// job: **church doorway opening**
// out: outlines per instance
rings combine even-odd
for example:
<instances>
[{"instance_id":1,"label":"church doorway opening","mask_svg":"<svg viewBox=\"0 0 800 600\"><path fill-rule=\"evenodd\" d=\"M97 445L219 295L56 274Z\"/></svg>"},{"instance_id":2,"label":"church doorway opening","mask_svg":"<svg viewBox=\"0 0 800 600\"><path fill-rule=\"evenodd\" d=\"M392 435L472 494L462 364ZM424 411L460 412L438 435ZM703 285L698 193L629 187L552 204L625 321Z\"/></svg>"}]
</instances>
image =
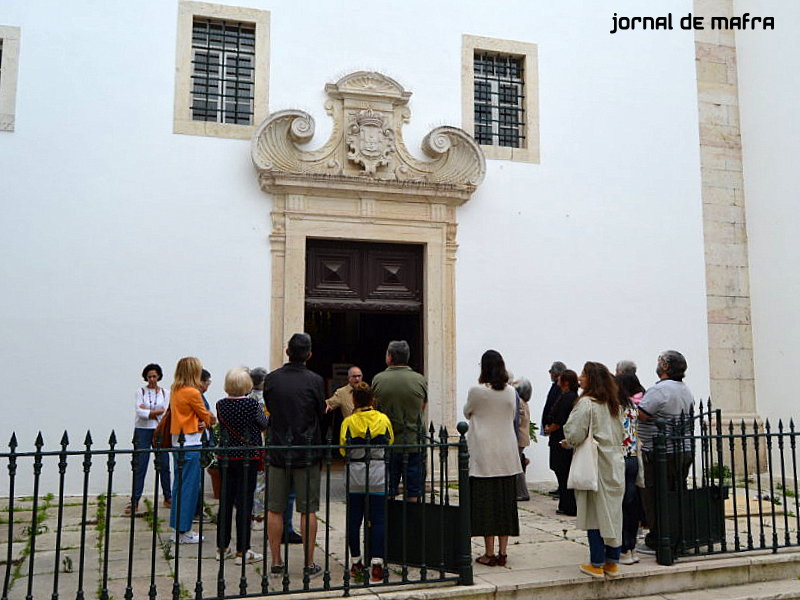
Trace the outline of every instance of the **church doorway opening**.
<instances>
[{"instance_id":1,"label":"church doorway opening","mask_svg":"<svg viewBox=\"0 0 800 600\"><path fill-rule=\"evenodd\" d=\"M424 374L423 287L423 245L349 241L306 238L305 329L313 338L313 353L307 366L325 379L327 398L338 388L346 384L348 367L355 364L361 368L366 382L370 382L373 376L385 368L385 350L391 340L407 340L411 348L410 367ZM334 426L338 425L342 416L334 415Z\"/></svg>"}]
</instances>

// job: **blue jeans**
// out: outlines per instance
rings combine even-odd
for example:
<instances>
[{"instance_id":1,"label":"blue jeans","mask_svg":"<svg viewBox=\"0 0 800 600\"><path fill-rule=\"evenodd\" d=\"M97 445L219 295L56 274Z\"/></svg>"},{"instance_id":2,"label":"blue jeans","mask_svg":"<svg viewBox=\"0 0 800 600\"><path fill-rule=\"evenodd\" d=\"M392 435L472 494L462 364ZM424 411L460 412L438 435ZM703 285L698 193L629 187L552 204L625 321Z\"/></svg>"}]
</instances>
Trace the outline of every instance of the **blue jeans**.
<instances>
[{"instance_id":1,"label":"blue jeans","mask_svg":"<svg viewBox=\"0 0 800 600\"><path fill-rule=\"evenodd\" d=\"M144 491L144 483L148 469L151 452L143 452L136 455L136 464L134 470L134 477L132 497L132 504L137 505ZM155 462L157 462L157 473L165 499L171 498L172 492L170 482L169 458L167 453L156 454ZM151 450L155 429L135 428L133 441L134 449Z\"/></svg>"},{"instance_id":2,"label":"blue jeans","mask_svg":"<svg viewBox=\"0 0 800 600\"><path fill-rule=\"evenodd\" d=\"M422 452L407 453L408 461L404 471L403 459L404 453L399 451L390 453L388 480L389 481L388 490L388 495L392 497L397 495L401 476L404 482L404 493L405 497L420 498L422 495L425 465L424 464Z\"/></svg>"},{"instance_id":3,"label":"blue jeans","mask_svg":"<svg viewBox=\"0 0 800 600\"><path fill-rule=\"evenodd\" d=\"M592 529L587 531L590 553L590 561L593 566L597 567L601 567L607 562L614 563L618 563L620 558L621 546L613 547L604 544L604 540L598 529Z\"/></svg>"},{"instance_id":4,"label":"blue jeans","mask_svg":"<svg viewBox=\"0 0 800 600\"><path fill-rule=\"evenodd\" d=\"M175 476L172 495L173 501L170 513L170 527L179 532L189 531L192 525L192 521L195 514L199 494L201 473L200 464L200 444L191 446L184 446L182 452L175 447L173 454L173 465ZM185 460L181 471L179 469L179 458L182 453ZM177 521L179 512L179 521Z\"/></svg>"},{"instance_id":5,"label":"blue jeans","mask_svg":"<svg viewBox=\"0 0 800 600\"><path fill-rule=\"evenodd\" d=\"M352 557L361 557L361 543L360 534L361 526L365 516L367 497L369 498L369 514L366 521L365 538L368 542L366 550L366 560L384 557L385 522L385 498L383 494L349 493L348 500L349 524L348 529L348 543Z\"/></svg>"}]
</instances>

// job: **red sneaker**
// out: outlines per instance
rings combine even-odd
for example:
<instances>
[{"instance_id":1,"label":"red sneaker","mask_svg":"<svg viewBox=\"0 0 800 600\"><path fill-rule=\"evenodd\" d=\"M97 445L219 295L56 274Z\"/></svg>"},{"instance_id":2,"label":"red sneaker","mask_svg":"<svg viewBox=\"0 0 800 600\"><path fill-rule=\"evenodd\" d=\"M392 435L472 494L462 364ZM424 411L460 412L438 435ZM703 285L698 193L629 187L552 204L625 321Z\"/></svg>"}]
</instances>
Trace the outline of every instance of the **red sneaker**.
<instances>
[{"instance_id":1,"label":"red sneaker","mask_svg":"<svg viewBox=\"0 0 800 600\"><path fill-rule=\"evenodd\" d=\"M382 561L378 562L381 559L373 559L370 569L370 577L369 584L372 585L379 584L383 583L384 579L384 569Z\"/></svg>"}]
</instances>

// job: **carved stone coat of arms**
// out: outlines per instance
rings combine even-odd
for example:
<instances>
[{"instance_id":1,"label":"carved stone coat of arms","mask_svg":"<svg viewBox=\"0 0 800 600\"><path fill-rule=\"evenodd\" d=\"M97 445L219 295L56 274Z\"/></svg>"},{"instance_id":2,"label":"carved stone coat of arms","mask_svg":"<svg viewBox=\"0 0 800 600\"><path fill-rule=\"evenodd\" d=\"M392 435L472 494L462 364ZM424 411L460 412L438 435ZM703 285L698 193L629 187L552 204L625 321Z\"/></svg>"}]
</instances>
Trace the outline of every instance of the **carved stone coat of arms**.
<instances>
[{"instance_id":1,"label":"carved stone coat of arms","mask_svg":"<svg viewBox=\"0 0 800 600\"><path fill-rule=\"evenodd\" d=\"M385 116L378 112L374 112L370 107L356 113L353 120L348 129L348 134L346 140L349 149L348 154L348 159L363 166L367 174L375 174L377 167L389 165L389 155L394 152L394 132L389 128L385 126Z\"/></svg>"}]
</instances>

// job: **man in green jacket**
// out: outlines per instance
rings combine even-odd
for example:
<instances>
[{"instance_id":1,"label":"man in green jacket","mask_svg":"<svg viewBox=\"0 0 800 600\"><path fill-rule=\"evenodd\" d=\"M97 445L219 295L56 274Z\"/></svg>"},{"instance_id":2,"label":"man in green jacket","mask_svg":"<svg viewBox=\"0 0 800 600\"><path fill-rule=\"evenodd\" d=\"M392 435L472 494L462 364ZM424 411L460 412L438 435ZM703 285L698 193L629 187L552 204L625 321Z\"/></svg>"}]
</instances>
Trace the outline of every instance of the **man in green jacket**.
<instances>
[{"instance_id":1,"label":"man in green jacket","mask_svg":"<svg viewBox=\"0 0 800 600\"><path fill-rule=\"evenodd\" d=\"M408 343L404 340L389 342L386 354L386 369L373 377L372 386L378 410L384 413L389 417L395 436L395 445L418 445L425 435L425 419L424 414L427 404L427 383L424 376L412 370L408 365L410 350ZM401 478L404 482L404 493L407 501L416 501L423 494L424 470L424 455L421 448L417 447L404 448L400 447L390 455L388 490L389 496L396 496ZM407 463L403 464L406 456Z\"/></svg>"}]
</instances>

